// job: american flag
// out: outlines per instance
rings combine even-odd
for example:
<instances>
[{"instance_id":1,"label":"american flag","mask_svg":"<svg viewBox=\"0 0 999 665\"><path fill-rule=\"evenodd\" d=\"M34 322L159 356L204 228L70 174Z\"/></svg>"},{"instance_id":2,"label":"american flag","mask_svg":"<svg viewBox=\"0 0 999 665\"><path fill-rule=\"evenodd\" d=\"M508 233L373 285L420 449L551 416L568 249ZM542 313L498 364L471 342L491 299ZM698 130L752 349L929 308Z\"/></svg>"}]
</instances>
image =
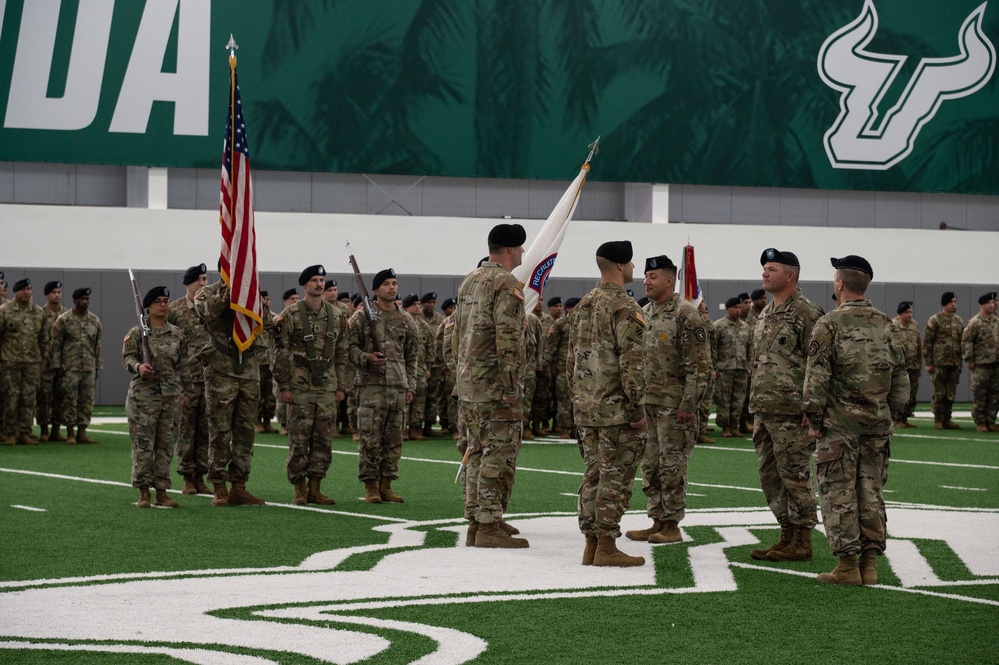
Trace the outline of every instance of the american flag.
<instances>
[{"instance_id":1,"label":"american flag","mask_svg":"<svg viewBox=\"0 0 999 665\"><path fill-rule=\"evenodd\" d=\"M220 205L220 223L222 228L221 267L222 278L229 285L231 308L234 312L233 339L241 353L250 347L256 337L262 330L262 305L257 271L253 203L249 151L236 69L236 61L233 54L230 58L230 91L222 163Z\"/></svg>"}]
</instances>

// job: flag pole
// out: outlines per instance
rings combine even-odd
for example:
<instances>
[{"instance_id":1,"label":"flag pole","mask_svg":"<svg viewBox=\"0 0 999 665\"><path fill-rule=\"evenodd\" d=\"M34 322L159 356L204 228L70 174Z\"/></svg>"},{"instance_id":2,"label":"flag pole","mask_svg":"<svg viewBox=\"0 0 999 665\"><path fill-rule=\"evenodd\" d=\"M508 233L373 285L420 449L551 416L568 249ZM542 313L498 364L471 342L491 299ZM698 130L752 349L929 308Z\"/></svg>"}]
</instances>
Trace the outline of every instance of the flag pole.
<instances>
[{"instance_id":1,"label":"flag pole","mask_svg":"<svg viewBox=\"0 0 999 665\"><path fill-rule=\"evenodd\" d=\"M235 51L239 48L232 33L226 47L229 51L230 81L230 97L229 104L230 114L229 123L231 128L228 147L230 164L235 164L235 150L234 146L236 129L235 124L235 75L237 60ZM225 257L225 282L231 287L231 247L229 256ZM230 197L228 205L231 220L235 217L235 197Z\"/></svg>"}]
</instances>

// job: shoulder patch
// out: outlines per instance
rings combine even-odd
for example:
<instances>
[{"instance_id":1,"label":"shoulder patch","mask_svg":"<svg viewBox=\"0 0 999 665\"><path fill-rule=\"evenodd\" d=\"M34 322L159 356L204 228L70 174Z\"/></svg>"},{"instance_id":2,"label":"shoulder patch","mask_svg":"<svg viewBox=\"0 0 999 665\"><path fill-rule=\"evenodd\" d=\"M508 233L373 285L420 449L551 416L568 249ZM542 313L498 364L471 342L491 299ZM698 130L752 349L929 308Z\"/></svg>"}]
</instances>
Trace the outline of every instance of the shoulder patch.
<instances>
[{"instance_id":1,"label":"shoulder patch","mask_svg":"<svg viewBox=\"0 0 999 665\"><path fill-rule=\"evenodd\" d=\"M454 320L452 319L446 319L444 323L444 329L446 330L452 328L455 324Z\"/></svg>"},{"instance_id":2,"label":"shoulder patch","mask_svg":"<svg viewBox=\"0 0 999 665\"><path fill-rule=\"evenodd\" d=\"M807 351L807 356L813 356L817 354L819 350L820 346L817 340L812 340L809 344Z\"/></svg>"},{"instance_id":3,"label":"shoulder patch","mask_svg":"<svg viewBox=\"0 0 999 665\"><path fill-rule=\"evenodd\" d=\"M704 327L700 327L694 330L694 335L695 339L699 342L703 343L706 339L706 335Z\"/></svg>"},{"instance_id":4,"label":"shoulder patch","mask_svg":"<svg viewBox=\"0 0 999 665\"><path fill-rule=\"evenodd\" d=\"M636 311L638 312L634 312L632 316L644 327L647 327L647 323L641 311Z\"/></svg>"},{"instance_id":5,"label":"shoulder patch","mask_svg":"<svg viewBox=\"0 0 999 665\"><path fill-rule=\"evenodd\" d=\"M525 295L522 289L518 287L513 289L513 293L515 297L522 301L525 301Z\"/></svg>"}]
</instances>

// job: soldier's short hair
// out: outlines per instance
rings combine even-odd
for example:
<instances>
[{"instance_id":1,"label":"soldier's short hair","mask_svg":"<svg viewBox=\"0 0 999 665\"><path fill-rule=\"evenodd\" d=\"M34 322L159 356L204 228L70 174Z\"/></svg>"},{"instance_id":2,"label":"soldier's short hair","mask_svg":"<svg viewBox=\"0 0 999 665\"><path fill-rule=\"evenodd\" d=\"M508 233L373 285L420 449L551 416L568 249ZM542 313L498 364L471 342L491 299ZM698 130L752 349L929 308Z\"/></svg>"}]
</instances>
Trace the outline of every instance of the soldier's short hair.
<instances>
[{"instance_id":1,"label":"soldier's short hair","mask_svg":"<svg viewBox=\"0 0 999 665\"><path fill-rule=\"evenodd\" d=\"M845 288L853 293L864 295L872 279L871 276L858 270L841 268L836 270L835 278L843 283Z\"/></svg>"}]
</instances>

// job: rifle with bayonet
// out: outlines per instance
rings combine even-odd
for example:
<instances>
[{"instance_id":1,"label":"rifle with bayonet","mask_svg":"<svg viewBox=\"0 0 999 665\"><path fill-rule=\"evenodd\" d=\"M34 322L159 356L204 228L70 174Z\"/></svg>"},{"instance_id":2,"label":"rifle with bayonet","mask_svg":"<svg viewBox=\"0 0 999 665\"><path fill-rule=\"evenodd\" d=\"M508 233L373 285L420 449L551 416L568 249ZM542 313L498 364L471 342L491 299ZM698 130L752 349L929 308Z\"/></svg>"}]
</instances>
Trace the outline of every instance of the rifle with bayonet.
<instances>
[{"instance_id":1,"label":"rifle with bayonet","mask_svg":"<svg viewBox=\"0 0 999 665\"><path fill-rule=\"evenodd\" d=\"M384 359L383 346L375 323L377 316L363 277L354 256L351 252L349 242L346 245L348 251L350 264L354 273L355 281L358 291L361 293L363 306L368 322L374 353Z\"/></svg>"},{"instance_id":2,"label":"rifle with bayonet","mask_svg":"<svg viewBox=\"0 0 999 665\"><path fill-rule=\"evenodd\" d=\"M149 345L149 337L150 333L149 322L149 318L142 305L142 299L140 295L137 281L131 268L128 269L134 300L136 315L140 332L140 346L143 364L151 366L151 357Z\"/></svg>"}]
</instances>

